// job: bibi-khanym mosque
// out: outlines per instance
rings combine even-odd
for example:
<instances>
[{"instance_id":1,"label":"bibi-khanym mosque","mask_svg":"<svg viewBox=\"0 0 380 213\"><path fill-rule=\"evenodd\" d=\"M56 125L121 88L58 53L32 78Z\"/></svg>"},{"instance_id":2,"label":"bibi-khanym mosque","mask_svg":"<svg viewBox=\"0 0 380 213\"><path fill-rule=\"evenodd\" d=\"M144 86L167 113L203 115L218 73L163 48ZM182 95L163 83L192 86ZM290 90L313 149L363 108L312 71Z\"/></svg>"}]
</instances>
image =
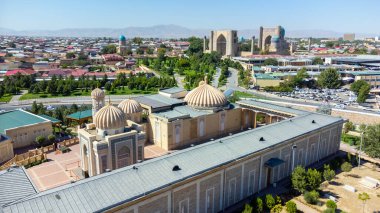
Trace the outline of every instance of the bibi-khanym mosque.
<instances>
[{"instance_id":1,"label":"bibi-khanym mosque","mask_svg":"<svg viewBox=\"0 0 380 213\"><path fill-rule=\"evenodd\" d=\"M207 79L189 93L179 88L162 89L159 94L137 97L123 101L116 106L110 100L106 104L104 92L96 88L91 95L93 102L93 122L78 130L80 140L82 169L89 178L42 192L38 192L3 206L0 212L98 212L153 213L176 212L186 213L195 212L220 212L269 186L275 187L277 182L289 176L297 165L309 166L324 159L338 151L343 123L343 119L327 115L304 111L253 100L243 100L231 104L224 93L208 84ZM144 159L144 145L152 143L166 150L171 150L170 154L147 160Z\"/></svg>"}]
</instances>

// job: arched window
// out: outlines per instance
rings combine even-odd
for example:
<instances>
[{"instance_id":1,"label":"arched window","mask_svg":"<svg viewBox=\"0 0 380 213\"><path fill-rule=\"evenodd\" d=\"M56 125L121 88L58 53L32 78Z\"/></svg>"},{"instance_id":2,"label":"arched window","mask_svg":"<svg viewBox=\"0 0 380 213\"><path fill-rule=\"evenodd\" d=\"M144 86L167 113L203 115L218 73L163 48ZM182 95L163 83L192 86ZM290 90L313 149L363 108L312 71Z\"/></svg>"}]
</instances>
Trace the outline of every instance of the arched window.
<instances>
[{"instance_id":1,"label":"arched window","mask_svg":"<svg viewBox=\"0 0 380 213\"><path fill-rule=\"evenodd\" d=\"M127 146L123 146L122 149L121 147L117 153L117 168L121 168L127 166L130 162L130 150Z\"/></svg>"}]
</instances>

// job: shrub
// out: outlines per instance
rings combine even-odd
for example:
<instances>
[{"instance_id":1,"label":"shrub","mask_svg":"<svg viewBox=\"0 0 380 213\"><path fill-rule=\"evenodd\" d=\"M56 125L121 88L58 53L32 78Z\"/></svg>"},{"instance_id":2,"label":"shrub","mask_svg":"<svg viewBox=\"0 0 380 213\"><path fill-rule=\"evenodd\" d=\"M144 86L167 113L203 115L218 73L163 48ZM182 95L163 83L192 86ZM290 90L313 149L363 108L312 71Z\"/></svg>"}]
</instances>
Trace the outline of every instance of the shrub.
<instances>
[{"instance_id":1,"label":"shrub","mask_svg":"<svg viewBox=\"0 0 380 213\"><path fill-rule=\"evenodd\" d=\"M269 210L273 208L274 207L276 203L275 204L275 200L271 194L267 194L265 198L266 206Z\"/></svg>"},{"instance_id":2,"label":"shrub","mask_svg":"<svg viewBox=\"0 0 380 213\"><path fill-rule=\"evenodd\" d=\"M288 201L287 203L286 201L286 212L289 213L296 213L297 211L297 207L296 203L292 201Z\"/></svg>"},{"instance_id":3,"label":"shrub","mask_svg":"<svg viewBox=\"0 0 380 213\"><path fill-rule=\"evenodd\" d=\"M41 98L47 98L49 96L45 94L42 94L38 96Z\"/></svg>"},{"instance_id":4,"label":"shrub","mask_svg":"<svg viewBox=\"0 0 380 213\"><path fill-rule=\"evenodd\" d=\"M36 142L39 146L43 146L44 143L46 139L44 136L37 136L35 140Z\"/></svg>"},{"instance_id":5,"label":"shrub","mask_svg":"<svg viewBox=\"0 0 380 213\"><path fill-rule=\"evenodd\" d=\"M335 171L329 168L331 167L328 165L324 165L324 169L323 174L324 179L329 182L330 181L335 177Z\"/></svg>"},{"instance_id":6,"label":"shrub","mask_svg":"<svg viewBox=\"0 0 380 213\"><path fill-rule=\"evenodd\" d=\"M316 204L318 201L319 197L319 193L317 191L313 190L314 191L307 192L304 194L304 198L307 203L312 204Z\"/></svg>"},{"instance_id":7,"label":"shrub","mask_svg":"<svg viewBox=\"0 0 380 213\"><path fill-rule=\"evenodd\" d=\"M244 213L252 213L253 208L251 208L253 207L248 204L245 204L245 207L243 211L241 212Z\"/></svg>"},{"instance_id":8,"label":"shrub","mask_svg":"<svg viewBox=\"0 0 380 213\"><path fill-rule=\"evenodd\" d=\"M257 213L262 213L264 209L263 202L261 198L259 196L256 200L256 209Z\"/></svg>"},{"instance_id":9,"label":"shrub","mask_svg":"<svg viewBox=\"0 0 380 213\"><path fill-rule=\"evenodd\" d=\"M344 162L341 166L341 170L344 172L350 172L352 168L352 167L351 163L347 162Z\"/></svg>"},{"instance_id":10,"label":"shrub","mask_svg":"<svg viewBox=\"0 0 380 213\"><path fill-rule=\"evenodd\" d=\"M270 211L272 213L280 213L281 212L283 207L282 206L281 204L278 204L274 206Z\"/></svg>"},{"instance_id":11,"label":"shrub","mask_svg":"<svg viewBox=\"0 0 380 213\"><path fill-rule=\"evenodd\" d=\"M55 135L51 134L49 136L48 134L48 139L50 142L54 142L56 138Z\"/></svg>"},{"instance_id":12,"label":"shrub","mask_svg":"<svg viewBox=\"0 0 380 213\"><path fill-rule=\"evenodd\" d=\"M335 213L335 209L328 208L324 210L323 213Z\"/></svg>"},{"instance_id":13,"label":"shrub","mask_svg":"<svg viewBox=\"0 0 380 213\"><path fill-rule=\"evenodd\" d=\"M337 209L337 204L332 200L328 200L326 203L327 208L333 209Z\"/></svg>"},{"instance_id":14,"label":"shrub","mask_svg":"<svg viewBox=\"0 0 380 213\"><path fill-rule=\"evenodd\" d=\"M282 206L282 202L281 197L280 198L277 194L275 197L276 204L281 204Z\"/></svg>"},{"instance_id":15,"label":"shrub","mask_svg":"<svg viewBox=\"0 0 380 213\"><path fill-rule=\"evenodd\" d=\"M321 173L315 169L308 169L307 172L307 183L308 187L310 190L314 190L318 189L322 181Z\"/></svg>"}]
</instances>

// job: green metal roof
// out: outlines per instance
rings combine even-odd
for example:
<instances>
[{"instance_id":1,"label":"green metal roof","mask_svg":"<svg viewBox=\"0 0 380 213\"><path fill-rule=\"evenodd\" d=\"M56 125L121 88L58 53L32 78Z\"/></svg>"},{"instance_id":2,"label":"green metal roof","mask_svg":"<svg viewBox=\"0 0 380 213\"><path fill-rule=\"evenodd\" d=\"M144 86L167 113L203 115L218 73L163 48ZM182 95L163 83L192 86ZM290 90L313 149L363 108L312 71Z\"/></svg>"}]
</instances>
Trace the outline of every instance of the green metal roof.
<instances>
[{"instance_id":1,"label":"green metal roof","mask_svg":"<svg viewBox=\"0 0 380 213\"><path fill-rule=\"evenodd\" d=\"M59 120L50 116L42 114L43 115L39 115L39 116L49 120L53 123L59 123L62 121L60 120Z\"/></svg>"},{"instance_id":2,"label":"green metal roof","mask_svg":"<svg viewBox=\"0 0 380 213\"><path fill-rule=\"evenodd\" d=\"M69 115L67 115L67 118L69 118L77 120L81 119L86 118L92 117L92 110L90 109L91 110L79 111L75 113L73 113Z\"/></svg>"},{"instance_id":3,"label":"green metal roof","mask_svg":"<svg viewBox=\"0 0 380 213\"><path fill-rule=\"evenodd\" d=\"M17 127L45 122L49 120L34 114L27 112L23 110L19 109L20 110L5 111L7 112L0 113L0 133L5 133L6 128L7 129L11 129Z\"/></svg>"}]
</instances>

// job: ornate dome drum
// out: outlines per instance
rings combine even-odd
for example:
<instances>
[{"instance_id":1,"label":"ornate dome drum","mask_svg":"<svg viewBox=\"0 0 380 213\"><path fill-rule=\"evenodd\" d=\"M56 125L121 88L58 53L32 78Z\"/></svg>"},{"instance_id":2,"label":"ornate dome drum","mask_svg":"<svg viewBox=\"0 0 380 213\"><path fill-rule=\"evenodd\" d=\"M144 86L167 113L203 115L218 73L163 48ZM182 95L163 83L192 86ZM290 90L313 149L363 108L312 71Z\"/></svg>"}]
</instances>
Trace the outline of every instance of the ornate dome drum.
<instances>
[{"instance_id":1,"label":"ornate dome drum","mask_svg":"<svg viewBox=\"0 0 380 213\"><path fill-rule=\"evenodd\" d=\"M205 80L200 82L198 87L194 89L187 94L184 99L187 103L189 105L195 108L215 108L225 106L227 103L227 99L225 95L219 90L215 88L207 83L207 77Z\"/></svg>"},{"instance_id":2,"label":"ornate dome drum","mask_svg":"<svg viewBox=\"0 0 380 213\"><path fill-rule=\"evenodd\" d=\"M104 91L98 88L94 89L91 93L91 98L94 99L99 100L104 99L105 95Z\"/></svg>"},{"instance_id":3,"label":"ornate dome drum","mask_svg":"<svg viewBox=\"0 0 380 213\"><path fill-rule=\"evenodd\" d=\"M118 106L125 114L130 114L142 112L142 108L140 104L135 100L131 99L125 99L127 100L123 100Z\"/></svg>"},{"instance_id":4,"label":"ornate dome drum","mask_svg":"<svg viewBox=\"0 0 380 213\"><path fill-rule=\"evenodd\" d=\"M108 105L102 108L95 114L94 121L96 127L100 129L117 129L124 128L125 124L125 116L122 110L110 104L108 104Z\"/></svg>"}]
</instances>

